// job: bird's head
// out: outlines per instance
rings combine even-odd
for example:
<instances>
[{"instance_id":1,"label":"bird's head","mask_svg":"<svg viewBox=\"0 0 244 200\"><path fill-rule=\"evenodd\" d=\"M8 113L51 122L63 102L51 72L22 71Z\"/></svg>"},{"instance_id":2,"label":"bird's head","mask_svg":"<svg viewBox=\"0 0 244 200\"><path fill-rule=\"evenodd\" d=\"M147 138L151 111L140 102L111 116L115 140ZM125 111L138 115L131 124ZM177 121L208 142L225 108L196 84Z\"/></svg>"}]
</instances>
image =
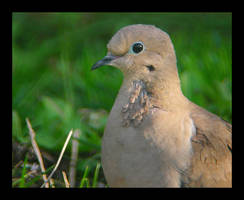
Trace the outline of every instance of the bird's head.
<instances>
[{"instance_id":1,"label":"bird's head","mask_svg":"<svg viewBox=\"0 0 244 200\"><path fill-rule=\"evenodd\" d=\"M111 39L107 45L108 52L106 56L92 66L92 70L96 69L101 66L108 65L116 67L120 69L124 73L124 78L129 79L136 79L143 80L146 82L154 82L164 78L164 76L171 74L178 77L178 74L176 64L176 58L174 48L168 34L156 27L152 25L147 25L138 24L127 26L119 30Z\"/></svg>"}]
</instances>

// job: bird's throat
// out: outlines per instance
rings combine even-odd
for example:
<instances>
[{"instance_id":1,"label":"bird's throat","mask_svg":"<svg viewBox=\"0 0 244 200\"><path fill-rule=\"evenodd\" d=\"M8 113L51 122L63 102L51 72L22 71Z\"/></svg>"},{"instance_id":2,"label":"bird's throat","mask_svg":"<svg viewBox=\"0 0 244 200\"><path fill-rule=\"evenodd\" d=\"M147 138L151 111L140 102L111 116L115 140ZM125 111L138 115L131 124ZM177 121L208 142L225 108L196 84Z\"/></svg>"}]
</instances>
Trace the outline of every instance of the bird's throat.
<instances>
[{"instance_id":1,"label":"bird's throat","mask_svg":"<svg viewBox=\"0 0 244 200\"><path fill-rule=\"evenodd\" d=\"M134 80L131 87L128 102L123 106L121 111L123 120L121 124L125 127L127 127L131 126L136 127L140 125L147 114L154 106L153 106L151 101L152 95L151 93L147 91L146 84L141 80Z\"/></svg>"}]
</instances>

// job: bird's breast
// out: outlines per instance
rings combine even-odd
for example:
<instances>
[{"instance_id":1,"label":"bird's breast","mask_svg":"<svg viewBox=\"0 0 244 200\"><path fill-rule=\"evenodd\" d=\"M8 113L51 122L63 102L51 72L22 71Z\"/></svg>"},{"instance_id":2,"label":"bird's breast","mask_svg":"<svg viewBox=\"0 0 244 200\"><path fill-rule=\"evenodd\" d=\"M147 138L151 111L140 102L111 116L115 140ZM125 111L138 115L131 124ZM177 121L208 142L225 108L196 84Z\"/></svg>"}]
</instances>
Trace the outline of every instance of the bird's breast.
<instances>
[{"instance_id":1,"label":"bird's breast","mask_svg":"<svg viewBox=\"0 0 244 200\"><path fill-rule=\"evenodd\" d=\"M147 93L146 88L143 82L133 82L133 86L126 92L121 89L109 116L102 141L102 164L105 176L110 186L119 187L126 187L130 186L135 187L159 187L168 186L177 187L180 183L180 176L179 171L184 171L188 163L191 152L191 146L190 139L192 132L192 125L187 113L183 115L176 112L168 112L155 107L151 104L151 95Z\"/></svg>"},{"instance_id":2,"label":"bird's breast","mask_svg":"<svg viewBox=\"0 0 244 200\"><path fill-rule=\"evenodd\" d=\"M106 178L109 184L115 187L120 186L128 187L129 186L141 186L156 187L163 186L167 183L174 187L178 187L180 180L180 175L177 171L184 171L188 164L191 153L190 136L191 138L191 125L186 122L187 120L178 118L164 111L154 111L154 113L150 113L144 118L142 123L138 127L130 126L126 127L121 124L121 115L120 115L112 110L104 134L102 144L102 164ZM156 120L159 116L161 120ZM166 119L171 120L168 123ZM168 177L170 173L172 176Z\"/></svg>"}]
</instances>

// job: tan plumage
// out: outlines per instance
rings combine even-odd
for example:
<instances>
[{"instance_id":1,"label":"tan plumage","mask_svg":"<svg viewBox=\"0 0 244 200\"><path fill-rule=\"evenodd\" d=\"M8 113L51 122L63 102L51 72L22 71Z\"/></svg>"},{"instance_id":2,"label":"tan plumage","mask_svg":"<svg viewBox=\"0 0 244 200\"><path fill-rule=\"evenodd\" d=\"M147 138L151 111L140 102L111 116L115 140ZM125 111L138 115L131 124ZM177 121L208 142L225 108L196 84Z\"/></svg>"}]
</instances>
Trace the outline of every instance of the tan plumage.
<instances>
[{"instance_id":1,"label":"tan plumage","mask_svg":"<svg viewBox=\"0 0 244 200\"><path fill-rule=\"evenodd\" d=\"M191 116L193 120L196 127L196 136L192 138L192 142L194 154L192 158L192 166L188 174L188 180L185 185L191 187L232 187L232 125L213 114L194 104L191 104Z\"/></svg>"},{"instance_id":2,"label":"tan plumage","mask_svg":"<svg viewBox=\"0 0 244 200\"><path fill-rule=\"evenodd\" d=\"M124 27L115 34L107 45L108 53L104 58L96 63L91 69L95 69L103 65L110 65L118 68L124 73L124 80L109 116L102 143L102 165L106 179L110 187L232 187L232 125L191 102L182 94L178 74L174 49L168 34L153 26L140 24Z\"/></svg>"}]
</instances>

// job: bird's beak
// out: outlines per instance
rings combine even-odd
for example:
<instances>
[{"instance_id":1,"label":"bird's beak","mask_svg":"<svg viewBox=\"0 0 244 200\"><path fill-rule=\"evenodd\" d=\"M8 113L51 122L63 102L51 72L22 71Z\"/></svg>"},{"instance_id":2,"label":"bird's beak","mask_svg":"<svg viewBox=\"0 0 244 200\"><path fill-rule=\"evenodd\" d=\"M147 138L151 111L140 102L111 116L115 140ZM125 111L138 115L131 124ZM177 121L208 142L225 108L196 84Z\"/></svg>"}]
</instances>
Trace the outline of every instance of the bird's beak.
<instances>
[{"instance_id":1,"label":"bird's beak","mask_svg":"<svg viewBox=\"0 0 244 200\"><path fill-rule=\"evenodd\" d=\"M112 61L117 58L118 58L118 56L108 55L106 56L102 59L97 62L92 66L91 70L94 70L100 67L105 65L109 65L111 62Z\"/></svg>"}]
</instances>

